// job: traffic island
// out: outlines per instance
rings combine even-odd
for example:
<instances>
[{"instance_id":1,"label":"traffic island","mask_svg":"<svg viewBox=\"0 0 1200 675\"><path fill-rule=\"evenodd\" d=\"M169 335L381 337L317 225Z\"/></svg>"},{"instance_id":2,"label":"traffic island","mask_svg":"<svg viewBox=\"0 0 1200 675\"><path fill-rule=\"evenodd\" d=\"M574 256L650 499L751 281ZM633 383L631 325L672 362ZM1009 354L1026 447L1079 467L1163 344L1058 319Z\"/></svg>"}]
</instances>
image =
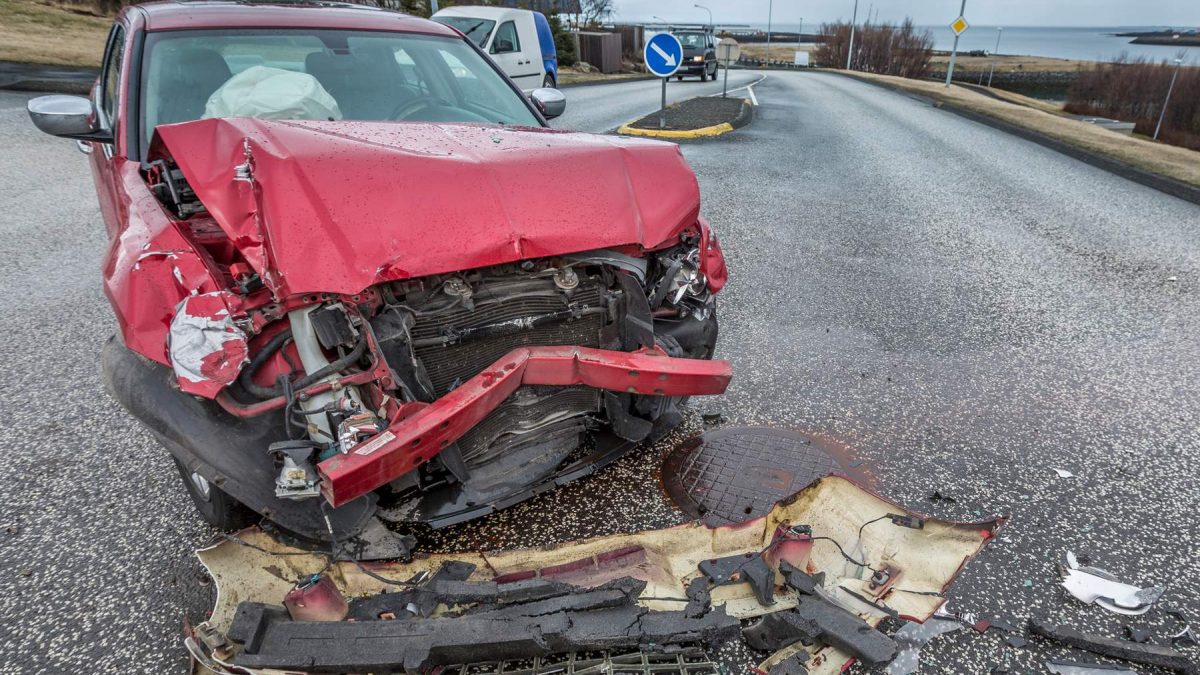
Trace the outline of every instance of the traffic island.
<instances>
[{"instance_id":1,"label":"traffic island","mask_svg":"<svg viewBox=\"0 0 1200 675\"><path fill-rule=\"evenodd\" d=\"M714 96L694 98L674 104L620 127L618 133L624 135L651 137L677 140L710 137L728 133L749 123L753 116L753 108L748 100L734 97L726 98Z\"/></svg>"}]
</instances>

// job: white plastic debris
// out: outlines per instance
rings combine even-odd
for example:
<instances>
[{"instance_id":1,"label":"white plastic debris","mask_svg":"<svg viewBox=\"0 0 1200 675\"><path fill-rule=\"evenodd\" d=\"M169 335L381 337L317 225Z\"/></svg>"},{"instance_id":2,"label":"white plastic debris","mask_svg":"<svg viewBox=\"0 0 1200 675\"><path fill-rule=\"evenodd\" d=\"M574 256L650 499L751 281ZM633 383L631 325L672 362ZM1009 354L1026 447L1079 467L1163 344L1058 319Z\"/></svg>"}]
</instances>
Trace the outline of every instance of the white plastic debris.
<instances>
[{"instance_id":1,"label":"white plastic debris","mask_svg":"<svg viewBox=\"0 0 1200 675\"><path fill-rule=\"evenodd\" d=\"M1086 604L1095 604L1114 612L1126 615L1139 615L1147 612L1166 590L1164 586L1156 586L1141 588L1120 582L1109 572L1094 567L1080 566L1074 554L1068 550L1063 570L1063 587L1076 598Z\"/></svg>"},{"instance_id":2,"label":"white plastic debris","mask_svg":"<svg viewBox=\"0 0 1200 675\"><path fill-rule=\"evenodd\" d=\"M1055 468L1054 470L1060 478L1071 478L1075 475L1071 472L1063 469L1059 469Z\"/></svg>"}]
</instances>

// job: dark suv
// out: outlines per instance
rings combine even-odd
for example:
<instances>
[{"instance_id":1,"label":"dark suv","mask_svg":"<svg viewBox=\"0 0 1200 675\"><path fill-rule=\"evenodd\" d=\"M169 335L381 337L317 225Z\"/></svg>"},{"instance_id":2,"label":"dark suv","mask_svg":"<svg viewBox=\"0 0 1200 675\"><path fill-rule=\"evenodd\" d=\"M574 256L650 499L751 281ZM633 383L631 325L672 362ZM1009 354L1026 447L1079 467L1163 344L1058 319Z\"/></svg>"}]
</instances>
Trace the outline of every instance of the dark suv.
<instances>
[{"instance_id":1,"label":"dark suv","mask_svg":"<svg viewBox=\"0 0 1200 675\"><path fill-rule=\"evenodd\" d=\"M683 48L683 63L675 76L681 81L685 75L698 75L702 81L709 78L716 79L718 64L715 50L716 40L712 33L696 30L694 31L677 31L673 33L680 41Z\"/></svg>"}]
</instances>

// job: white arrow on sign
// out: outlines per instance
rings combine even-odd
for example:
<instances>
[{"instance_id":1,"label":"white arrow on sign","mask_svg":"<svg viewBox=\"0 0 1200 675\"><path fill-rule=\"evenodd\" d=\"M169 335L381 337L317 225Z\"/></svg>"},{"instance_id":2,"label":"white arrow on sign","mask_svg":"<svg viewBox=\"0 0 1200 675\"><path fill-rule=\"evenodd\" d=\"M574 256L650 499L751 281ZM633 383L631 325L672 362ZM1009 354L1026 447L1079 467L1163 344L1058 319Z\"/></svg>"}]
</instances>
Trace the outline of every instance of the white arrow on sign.
<instances>
[{"instance_id":1,"label":"white arrow on sign","mask_svg":"<svg viewBox=\"0 0 1200 675\"><path fill-rule=\"evenodd\" d=\"M651 43L650 46L660 57L664 59L665 65L669 67L674 67L677 63L673 54L669 55L655 43Z\"/></svg>"}]
</instances>

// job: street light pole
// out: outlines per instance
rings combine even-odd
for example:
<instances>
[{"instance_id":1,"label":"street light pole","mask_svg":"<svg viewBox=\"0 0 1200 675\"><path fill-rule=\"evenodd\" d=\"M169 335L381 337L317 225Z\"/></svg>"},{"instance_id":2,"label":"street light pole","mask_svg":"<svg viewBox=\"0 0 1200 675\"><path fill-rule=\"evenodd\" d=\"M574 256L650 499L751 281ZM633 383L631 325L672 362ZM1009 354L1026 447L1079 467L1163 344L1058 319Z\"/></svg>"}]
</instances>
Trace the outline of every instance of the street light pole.
<instances>
[{"instance_id":1,"label":"street light pole","mask_svg":"<svg viewBox=\"0 0 1200 675\"><path fill-rule=\"evenodd\" d=\"M712 13L710 9L704 6L698 5L700 4L695 4L693 7L703 9L707 11L709 15L709 27L714 28Z\"/></svg>"},{"instance_id":2,"label":"street light pole","mask_svg":"<svg viewBox=\"0 0 1200 675\"><path fill-rule=\"evenodd\" d=\"M846 69L850 71L853 52L855 32L855 28L857 19L857 14L858 0L855 0L850 32Z\"/></svg>"},{"instance_id":3,"label":"street light pole","mask_svg":"<svg viewBox=\"0 0 1200 675\"><path fill-rule=\"evenodd\" d=\"M997 36L996 45L994 50L992 62L988 78L988 87L992 88L992 81L996 64L996 60L998 59L998 51L1003 28L1001 27L997 27Z\"/></svg>"},{"instance_id":4,"label":"street light pole","mask_svg":"<svg viewBox=\"0 0 1200 675\"><path fill-rule=\"evenodd\" d=\"M766 52L766 57L769 65L771 58L771 38L772 24L773 4L773 0L769 0L768 19L767 41Z\"/></svg>"},{"instance_id":5,"label":"street light pole","mask_svg":"<svg viewBox=\"0 0 1200 675\"><path fill-rule=\"evenodd\" d=\"M956 32L951 55L948 67L945 85L947 88L951 85L960 35ZM962 0L959 17L963 17L965 13L965 6L966 0Z\"/></svg>"},{"instance_id":6,"label":"street light pole","mask_svg":"<svg viewBox=\"0 0 1200 675\"><path fill-rule=\"evenodd\" d=\"M1174 61L1176 67L1173 72L1169 87L1160 114L1153 137L1154 140L1158 140L1160 131L1164 120L1167 107L1169 103L1180 67L1182 63L1182 58L1176 58Z\"/></svg>"}]
</instances>

